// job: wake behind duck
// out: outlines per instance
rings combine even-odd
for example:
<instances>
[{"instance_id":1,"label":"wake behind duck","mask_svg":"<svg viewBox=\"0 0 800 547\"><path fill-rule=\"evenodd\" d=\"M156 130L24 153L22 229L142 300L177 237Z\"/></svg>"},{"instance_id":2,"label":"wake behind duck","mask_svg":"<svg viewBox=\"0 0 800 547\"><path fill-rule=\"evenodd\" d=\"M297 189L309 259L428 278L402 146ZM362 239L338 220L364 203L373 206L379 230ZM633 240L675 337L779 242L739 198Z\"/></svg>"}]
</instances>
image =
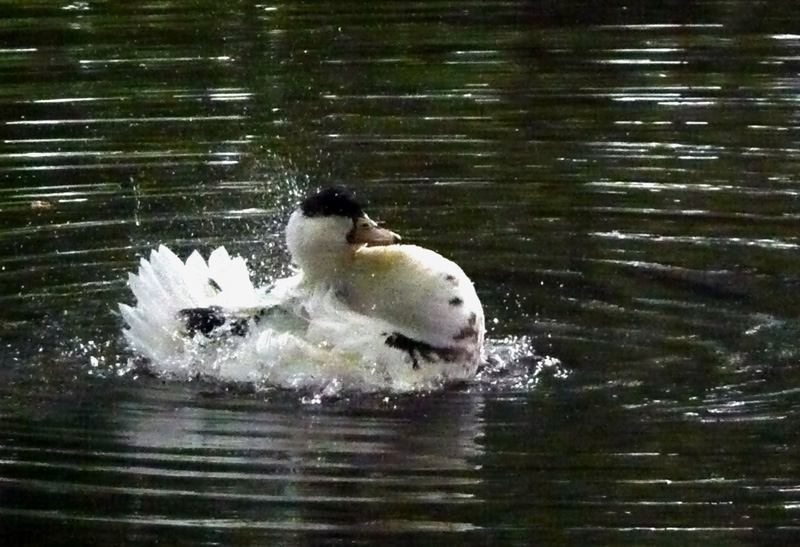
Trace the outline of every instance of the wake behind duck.
<instances>
[{"instance_id":1,"label":"wake behind duck","mask_svg":"<svg viewBox=\"0 0 800 547\"><path fill-rule=\"evenodd\" d=\"M337 392L343 389L407 391L437 388L447 383L472 379L481 361L485 331L483 309L471 281L456 264L433 251L413 245L399 244L400 236L374 223L348 191L333 187L308 197L289 218L286 233L287 247L300 272L261 289L254 286L243 258L229 256L223 246L212 252L207 262L196 250L183 262L164 245L140 262L138 274L129 274L129 284L137 301L135 308L120 303L120 311L128 326L123 333L133 349L147 360L153 373L188 378L205 375L223 380Z\"/></svg>"}]
</instances>

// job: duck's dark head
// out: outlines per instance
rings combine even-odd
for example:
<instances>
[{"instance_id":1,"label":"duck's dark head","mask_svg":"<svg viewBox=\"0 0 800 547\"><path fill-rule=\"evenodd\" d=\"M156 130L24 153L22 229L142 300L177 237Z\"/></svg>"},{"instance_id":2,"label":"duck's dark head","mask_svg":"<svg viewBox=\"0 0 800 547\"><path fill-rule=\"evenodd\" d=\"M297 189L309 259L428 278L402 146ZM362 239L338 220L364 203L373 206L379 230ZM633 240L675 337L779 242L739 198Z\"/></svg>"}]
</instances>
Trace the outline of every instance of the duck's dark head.
<instances>
[{"instance_id":1,"label":"duck's dark head","mask_svg":"<svg viewBox=\"0 0 800 547\"><path fill-rule=\"evenodd\" d=\"M287 228L287 244L294 261L306 271L313 261L335 260L339 256L349 256L359 247L365 245L374 246L395 244L401 240L400 235L381 227L369 218L351 192L341 187L332 187L320 191L306 198L291 216Z\"/></svg>"},{"instance_id":2,"label":"duck's dark head","mask_svg":"<svg viewBox=\"0 0 800 547\"><path fill-rule=\"evenodd\" d=\"M306 198L300 205L300 209L305 216L309 218L331 216L341 216L353 219L360 217L364 214L361 206L350 191L343 187L330 187L322 190Z\"/></svg>"}]
</instances>

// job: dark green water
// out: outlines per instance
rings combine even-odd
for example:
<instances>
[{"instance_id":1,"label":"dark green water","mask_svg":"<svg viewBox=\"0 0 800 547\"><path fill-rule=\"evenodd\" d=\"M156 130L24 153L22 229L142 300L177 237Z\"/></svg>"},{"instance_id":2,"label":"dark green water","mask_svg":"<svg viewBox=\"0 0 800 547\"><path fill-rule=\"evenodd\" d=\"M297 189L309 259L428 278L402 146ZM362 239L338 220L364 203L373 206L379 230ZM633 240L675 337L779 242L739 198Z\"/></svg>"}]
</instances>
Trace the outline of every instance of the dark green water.
<instances>
[{"instance_id":1,"label":"dark green water","mask_svg":"<svg viewBox=\"0 0 800 547\"><path fill-rule=\"evenodd\" d=\"M800 161L800 3L719 1L701 2L382 2L0 2L0 530L4 545L670 545L735 546L790 545L800 538L799 466L800 356ZM356 396L309 405L300 394L158 380L131 372L114 305L131 300L124 279L147 250L163 241L182 254L219 245L246 256L262 280L283 272L282 221L305 189L330 182L347 183L370 203L369 212L412 240L458 261L474 281L485 306L492 345L511 351L518 336L562 366L536 368L533 360L495 371L463 389L413 396Z\"/></svg>"}]
</instances>

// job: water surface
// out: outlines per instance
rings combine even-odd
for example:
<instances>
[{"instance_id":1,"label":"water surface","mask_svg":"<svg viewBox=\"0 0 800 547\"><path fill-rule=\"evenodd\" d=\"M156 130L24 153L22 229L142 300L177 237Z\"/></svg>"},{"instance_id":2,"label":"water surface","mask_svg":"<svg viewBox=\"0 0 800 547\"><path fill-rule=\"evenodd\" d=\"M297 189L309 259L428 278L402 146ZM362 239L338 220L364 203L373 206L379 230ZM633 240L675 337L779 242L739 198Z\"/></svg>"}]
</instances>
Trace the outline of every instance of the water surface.
<instances>
[{"instance_id":1,"label":"water surface","mask_svg":"<svg viewBox=\"0 0 800 547\"><path fill-rule=\"evenodd\" d=\"M463 3L251 2L5 2L0 27L0 518L3 534L20 544L239 545L356 544L676 545L774 545L800 536L800 477L796 470L799 393L798 125L799 11L792 3L717 1L640 6L621 2L478 2ZM221 245L247 257L259 281L286 273L281 224L307 189L331 182L348 184L369 203L369 212L406 237L456 260L474 280L487 314L494 363L474 384L442 393L318 398L311 394L149 378L132 367L121 338L115 303L131 300L124 279L151 247L164 242L183 255ZM561 365L517 355L530 345Z\"/></svg>"}]
</instances>

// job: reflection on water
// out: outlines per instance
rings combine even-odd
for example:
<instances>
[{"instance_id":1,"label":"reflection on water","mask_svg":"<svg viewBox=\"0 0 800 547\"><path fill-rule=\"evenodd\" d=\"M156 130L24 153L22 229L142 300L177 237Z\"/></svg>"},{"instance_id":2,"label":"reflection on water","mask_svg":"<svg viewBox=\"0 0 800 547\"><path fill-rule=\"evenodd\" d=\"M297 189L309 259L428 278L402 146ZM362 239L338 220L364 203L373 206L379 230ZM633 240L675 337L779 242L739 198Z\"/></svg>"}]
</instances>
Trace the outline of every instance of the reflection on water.
<instances>
[{"instance_id":1,"label":"reflection on water","mask_svg":"<svg viewBox=\"0 0 800 547\"><path fill-rule=\"evenodd\" d=\"M393 543L674 545L765 545L788 541L798 533L798 478L795 468L798 373L797 165L798 7L791 3L703 2L639 6L621 2L358 3L215 3L177 0L138 6L90 2L11 2L0 21L0 212L0 523L5 533L48 544L102 543L241 544ZM159 383L130 369L112 307L127 296L124 276L151 247L165 242L182 255L222 245L248 258L260 282L286 273L281 228L289 210L308 187L331 181L347 183L408 240L435 249L463 266L480 290L495 355L505 364L527 347L561 359L562 367L526 355L509 368L497 366L463 390L415 397L305 401L299 395L202 384Z\"/></svg>"},{"instance_id":2,"label":"reflection on water","mask_svg":"<svg viewBox=\"0 0 800 547\"><path fill-rule=\"evenodd\" d=\"M15 501L13 508L0 509L0 514L24 522L40 521L56 540L58 521L76 522L79 529L94 524L109 540L118 539L141 525L177 537L202 535L204 529L257 531L288 540L292 534L320 532L353 534L418 533L458 533L476 528L459 510L479 502L478 458L482 455L480 414L483 402L479 395L454 394L439 398L350 401L310 410L301 408L291 396L279 393L267 409L261 401L234 393L208 398L151 383L147 392L119 392L123 400L105 408L116 416L112 433L97 429L90 439L63 423L33 430L23 426L32 416L5 424L2 437L17 437L13 452L4 451L3 499ZM79 418L81 413L71 408L69 419Z\"/></svg>"}]
</instances>

